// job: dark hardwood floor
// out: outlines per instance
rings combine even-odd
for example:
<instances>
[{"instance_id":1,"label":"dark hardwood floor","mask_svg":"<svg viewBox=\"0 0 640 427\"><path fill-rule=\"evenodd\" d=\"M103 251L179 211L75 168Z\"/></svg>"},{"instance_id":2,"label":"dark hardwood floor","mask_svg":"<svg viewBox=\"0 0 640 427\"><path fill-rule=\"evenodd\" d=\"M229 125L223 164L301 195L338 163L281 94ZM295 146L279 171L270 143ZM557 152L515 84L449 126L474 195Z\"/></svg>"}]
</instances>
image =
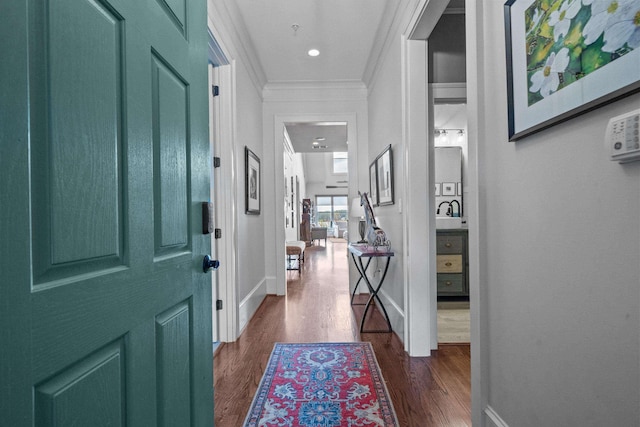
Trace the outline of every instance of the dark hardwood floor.
<instances>
[{"instance_id":1,"label":"dark hardwood floor","mask_svg":"<svg viewBox=\"0 0 640 427\"><path fill-rule=\"evenodd\" d=\"M358 333L361 308L351 306L348 285L348 262L346 244L328 241L326 247L322 244L307 248L302 272L288 271L288 297L267 296L237 342L221 344L214 357L215 427L241 427L261 378L275 342L338 342L371 341L401 426L414 427L442 426L454 427L471 425L470 402L470 345L443 345L429 357L411 358L405 354L401 340L394 333L362 334ZM385 326L381 316L371 320L380 322L380 328Z\"/></svg>"}]
</instances>

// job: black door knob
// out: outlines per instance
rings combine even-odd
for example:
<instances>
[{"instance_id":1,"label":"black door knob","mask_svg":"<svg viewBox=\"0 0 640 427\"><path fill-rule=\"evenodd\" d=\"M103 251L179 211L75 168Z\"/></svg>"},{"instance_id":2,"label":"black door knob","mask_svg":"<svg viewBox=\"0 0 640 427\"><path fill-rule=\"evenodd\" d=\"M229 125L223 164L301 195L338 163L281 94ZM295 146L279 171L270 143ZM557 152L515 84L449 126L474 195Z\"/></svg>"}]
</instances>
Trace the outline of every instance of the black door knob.
<instances>
[{"instance_id":1,"label":"black door knob","mask_svg":"<svg viewBox=\"0 0 640 427\"><path fill-rule=\"evenodd\" d=\"M217 260L211 259L209 255L205 255L203 259L203 272L206 273L211 269L217 270L220 264L221 263Z\"/></svg>"}]
</instances>

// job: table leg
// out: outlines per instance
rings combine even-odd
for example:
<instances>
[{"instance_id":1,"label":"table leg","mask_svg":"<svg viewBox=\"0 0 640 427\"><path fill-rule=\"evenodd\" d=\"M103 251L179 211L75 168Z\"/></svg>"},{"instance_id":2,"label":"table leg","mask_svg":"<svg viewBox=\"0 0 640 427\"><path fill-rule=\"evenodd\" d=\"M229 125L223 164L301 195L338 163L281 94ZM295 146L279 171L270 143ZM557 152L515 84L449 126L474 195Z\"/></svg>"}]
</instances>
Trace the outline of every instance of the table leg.
<instances>
[{"instance_id":1,"label":"table leg","mask_svg":"<svg viewBox=\"0 0 640 427\"><path fill-rule=\"evenodd\" d=\"M369 258L368 261L364 267L364 270L361 270L362 266L362 264L358 265L358 263L353 253L351 253L351 256L356 267L360 275L360 276L355 286L351 296L351 305L366 305L364 304L358 303L360 304L355 304L353 303L355 295L355 294L360 283L360 282L366 274L366 271L370 263L372 258Z\"/></svg>"},{"instance_id":2,"label":"table leg","mask_svg":"<svg viewBox=\"0 0 640 427\"><path fill-rule=\"evenodd\" d=\"M392 329L389 317L385 307L378 295L387 273L390 261L390 257L387 257L387 260L384 272L378 284L377 288L374 289L366 275L366 269L363 269L361 257L359 257L358 260L359 267L365 271L365 274L360 277L364 279L371 294L366 305L361 321L360 330L361 333L369 333L392 332ZM364 331L364 324L368 310L374 298L375 298L382 309L384 315L388 326L388 330L380 330ZM370 257L369 262L372 261Z\"/></svg>"}]
</instances>

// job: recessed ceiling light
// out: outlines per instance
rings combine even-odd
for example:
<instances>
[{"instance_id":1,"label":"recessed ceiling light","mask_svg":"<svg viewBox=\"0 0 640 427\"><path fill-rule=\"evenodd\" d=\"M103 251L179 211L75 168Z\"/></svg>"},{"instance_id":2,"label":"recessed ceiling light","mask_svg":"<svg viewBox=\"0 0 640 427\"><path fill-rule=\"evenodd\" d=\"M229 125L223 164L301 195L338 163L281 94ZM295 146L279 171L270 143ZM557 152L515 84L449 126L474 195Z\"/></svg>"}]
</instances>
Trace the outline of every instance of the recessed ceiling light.
<instances>
[{"instance_id":1,"label":"recessed ceiling light","mask_svg":"<svg viewBox=\"0 0 640 427\"><path fill-rule=\"evenodd\" d=\"M313 141L312 145L316 146L320 144L319 143L318 141Z\"/></svg>"},{"instance_id":2,"label":"recessed ceiling light","mask_svg":"<svg viewBox=\"0 0 640 427\"><path fill-rule=\"evenodd\" d=\"M318 137L314 138L316 141L323 141L327 138L323 137Z\"/></svg>"},{"instance_id":3,"label":"recessed ceiling light","mask_svg":"<svg viewBox=\"0 0 640 427\"><path fill-rule=\"evenodd\" d=\"M315 49L311 49L308 51L308 55L312 57L315 57L319 55L320 54L319 50Z\"/></svg>"}]
</instances>

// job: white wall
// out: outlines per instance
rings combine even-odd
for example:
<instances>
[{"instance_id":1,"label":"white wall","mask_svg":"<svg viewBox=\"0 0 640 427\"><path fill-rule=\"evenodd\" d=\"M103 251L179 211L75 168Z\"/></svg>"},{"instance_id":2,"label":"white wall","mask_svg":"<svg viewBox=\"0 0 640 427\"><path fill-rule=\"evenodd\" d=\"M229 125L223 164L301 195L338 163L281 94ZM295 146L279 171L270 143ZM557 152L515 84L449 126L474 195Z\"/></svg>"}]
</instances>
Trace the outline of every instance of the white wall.
<instances>
[{"instance_id":1,"label":"white wall","mask_svg":"<svg viewBox=\"0 0 640 427\"><path fill-rule=\"evenodd\" d=\"M480 376L487 412L510 427L567 426L640 426L640 233L640 162L622 165L609 161L603 141L608 118L640 107L640 95L636 94L555 126L516 143L508 142L505 57L503 23L503 0L476 0L473 9L479 12L470 17L482 38L478 55L478 87L471 90L478 95L477 111L469 111L469 116L478 115L478 141L480 278L482 359ZM486 418L487 426L496 424Z\"/></svg>"},{"instance_id":2,"label":"white wall","mask_svg":"<svg viewBox=\"0 0 640 427\"><path fill-rule=\"evenodd\" d=\"M264 211L265 207L265 191L266 183L264 154L262 144L262 100L245 73L245 70L240 63L236 68L237 72L237 110L243 113L237 115L237 128L236 151L238 178L238 185L237 194L242 195L237 199L241 202L238 211L238 253L242 255L239 260L238 279L238 295L240 302L263 282L265 277L265 263L262 251L264 243L264 231L266 227ZM244 146L249 147L261 160L260 164L262 171L262 202L260 215L246 215L244 207L245 181Z\"/></svg>"},{"instance_id":3,"label":"white wall","mask_svg":"<svg viewBox=\"0 0 640 427\"><path fill-rule=\"evenodd\" d=\"M400 210L402 202L403 178L404 173L402 116L403 106L402 92L401 45L400 35L398 33L378 65L375 80L370 89L369 96L369 154L367 165L374 161L387 145L391 144L393 153L394 185L394 205L376 207L373 209L379 226L384 230L395 254L390 265L381 293L388 302L387 306L392 322L393 329L402 340L404 336L404 316L403 225L404 217Z\"/></svg>"}]
</instances>

